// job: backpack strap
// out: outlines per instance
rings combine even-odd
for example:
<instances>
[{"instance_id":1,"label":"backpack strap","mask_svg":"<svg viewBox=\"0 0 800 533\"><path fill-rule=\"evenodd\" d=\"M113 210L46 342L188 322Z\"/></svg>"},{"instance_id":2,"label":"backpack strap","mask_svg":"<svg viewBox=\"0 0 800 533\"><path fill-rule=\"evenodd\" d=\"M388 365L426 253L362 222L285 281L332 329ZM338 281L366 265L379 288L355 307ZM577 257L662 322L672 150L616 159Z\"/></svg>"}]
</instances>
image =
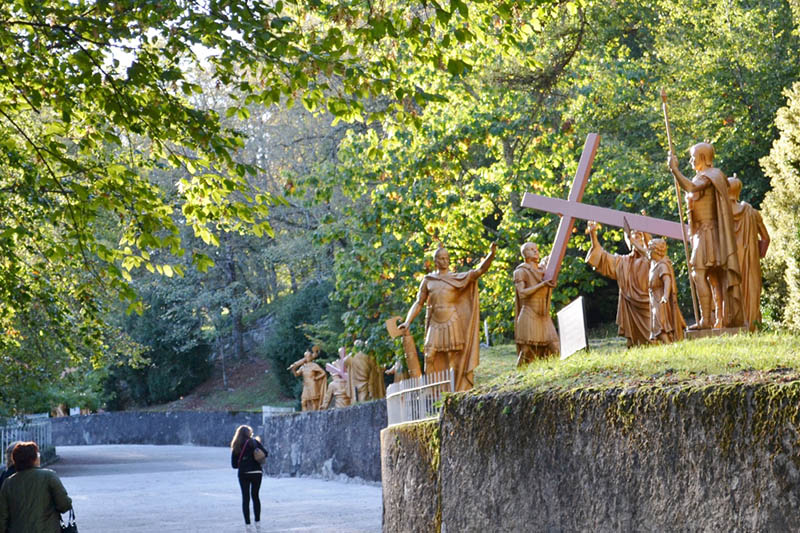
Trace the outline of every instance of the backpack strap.
<instances>
[{"instance_id":1,"label":"backpack strap","mask_svg":"<svg viewBox=\"0 0 800 533\"><path fill-rule=\"evenodd\" d=\"M238 466L240 466L243 455L245 450L251 439L248 439L242 447L237 465Z\"/></svg>"}]
</instances>

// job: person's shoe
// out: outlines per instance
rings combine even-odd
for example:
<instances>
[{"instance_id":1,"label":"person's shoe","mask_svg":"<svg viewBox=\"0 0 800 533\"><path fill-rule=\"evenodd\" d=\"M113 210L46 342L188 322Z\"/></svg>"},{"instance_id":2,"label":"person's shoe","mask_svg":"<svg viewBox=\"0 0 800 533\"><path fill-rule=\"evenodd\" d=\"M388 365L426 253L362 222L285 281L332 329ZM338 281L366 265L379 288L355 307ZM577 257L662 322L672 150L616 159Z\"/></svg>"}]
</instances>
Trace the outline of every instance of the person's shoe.
<instances>
[{"instance_id":1,"label":"person's shoe","mask_svg":"<svg viewBox=\"0 0 800 533\"><path fill-rule=\"evenodd\" d=\"M255 531L258 533L262 532L261 531L260 522L258 521L256 522L255 523Z\"/></svg>"},{"instance_id":2,"label":"person's shoe","mask_svg":"<svg viewBox=\"0 0 800 533\"><path fill-rule=\"evenodd\" d=\"M245 524L245 530L244 528L245 533L253 533L255 530L251 524Z\"/></svg>"}]
</instances>

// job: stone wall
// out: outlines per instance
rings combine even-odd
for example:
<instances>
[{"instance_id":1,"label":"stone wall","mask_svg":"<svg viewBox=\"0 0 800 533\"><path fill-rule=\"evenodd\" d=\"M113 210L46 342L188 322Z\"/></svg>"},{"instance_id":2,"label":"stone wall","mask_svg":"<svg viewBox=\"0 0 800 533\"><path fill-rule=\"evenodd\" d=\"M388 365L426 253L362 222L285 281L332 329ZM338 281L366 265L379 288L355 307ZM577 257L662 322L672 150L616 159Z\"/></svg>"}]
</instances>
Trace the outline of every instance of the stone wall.
<instances>
[{"instance_id":1,"label":"stone wall","mask_svg":"<svg viewBox=\"0 0 800 533\"><path fill-rule=\"evenodd\" d=\"M240 412L196 412L192 411L152 412L122 411L98 414L53 418L53 441L56 446L79 445L116 444L196 445L201 446L228 446L237 426L244 424L255 427L261 424L261 414Z\"/></svg>"},{"instance_id":2,"label":"stone wall","mask_svg":"<svg viewBox=\"0 0 800 533\"><path fill-rule=\"evenodd\" d=\"M414 430L401 426L383 430L384 531L460 531L789 531L800 521L800 382L754 385L720 385L701 388L580 391L565 393L497 393L485 395L455 395L448 398L436 430ZM432 511L427 506L432 500L439 507Z\"/></svg>"},{"instance_id":3,"label":"stone wall","mask_svg":"<svg viewBox=\"0 0 800 533\"><path fill-rule=\"evenodd\" d=\"M263 427L261 413L195 412L190 411L160 412L117 412L80 416L52 418L54 446L112 444L134 444L228 446L237 426L244 424L250 425L261 438L269 452L266 470L269 475L331 477L341 475L360 478L369 481L380 481L380 432L387 420L385 399L345 408L325 411L268 416Z\"/></svg>"},{"instance_id":4,"label":"stone wall","mask_svg":"<svg viewBox=\"0 0 800 533\"><path fill-rule=\"evenodd\" d=\"M268 475L315 475L327 477L344 475L370 481L381 481L380 452L380 431L387 425L386 403L384 399L355 405L350 407L325 411L290 414L270 417L262 430L262 440L270 454L265 468Z\"/></svg>"}]
</instances>

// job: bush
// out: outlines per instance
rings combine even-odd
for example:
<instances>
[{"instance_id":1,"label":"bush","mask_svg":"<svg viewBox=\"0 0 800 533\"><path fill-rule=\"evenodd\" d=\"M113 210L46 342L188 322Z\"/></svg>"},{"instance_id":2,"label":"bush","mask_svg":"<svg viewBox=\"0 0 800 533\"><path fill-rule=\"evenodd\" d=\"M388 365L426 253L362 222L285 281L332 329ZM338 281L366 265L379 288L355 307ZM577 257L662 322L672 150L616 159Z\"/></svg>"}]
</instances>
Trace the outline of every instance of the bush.
<instances>
[{"instance_id":1,"label":"bush","mask_svg":"<svg viewBox=\"0 0 800 533\"><path fill-rule=\"evenodd\" d=\"M787 105L778 111L776 122L780 135L773 145L769 155L760 161L771 182L772 190L766 194L763 204L763 217L771 238L771 244L766 259L765 284L765 315L781 322L785 328L800 332L800 213L797 208L800 204L800 81L787 91Z\"/></svg>"},{"instance_id":2,"label":"bush","mask_svg":"<svg viewBox=\"0 0 800 533\"><path fill-rule=\"evenodd\" d=\"M291 363L303 357L304 352L311 347L312 342L305 333L304 329L321 321L328 311L330 305L329 296L334 286L328 281L312 282L291 295L286 296L274 304L275 311L275 327L263 348L265 356L272 361L281 386L282 393L294 397L299 396L300 386L296 377L286 369Z\"/></svg>"}]
</instances>

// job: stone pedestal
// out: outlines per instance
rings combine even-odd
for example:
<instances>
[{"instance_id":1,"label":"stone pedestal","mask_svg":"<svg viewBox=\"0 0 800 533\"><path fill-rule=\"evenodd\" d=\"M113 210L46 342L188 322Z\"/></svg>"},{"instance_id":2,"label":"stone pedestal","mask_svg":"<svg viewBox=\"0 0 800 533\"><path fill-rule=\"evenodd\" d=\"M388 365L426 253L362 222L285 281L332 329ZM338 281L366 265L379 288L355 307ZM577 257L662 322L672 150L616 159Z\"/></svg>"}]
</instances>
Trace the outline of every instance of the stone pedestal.
<instances>
[{"instance_id":1,"label":"stone pedestal","mask_svg":"<svg viewBox=\"0 0 800 533\"><path fill-rule=\"evenodd\" d=\"M689 329L685 330L685 338L690 340L695 339L725 335L733 335L741 333L745 333L748 331L746 327L737 327L733 328L717 328L693 330Z\"/></svg>"}]
</instances>

